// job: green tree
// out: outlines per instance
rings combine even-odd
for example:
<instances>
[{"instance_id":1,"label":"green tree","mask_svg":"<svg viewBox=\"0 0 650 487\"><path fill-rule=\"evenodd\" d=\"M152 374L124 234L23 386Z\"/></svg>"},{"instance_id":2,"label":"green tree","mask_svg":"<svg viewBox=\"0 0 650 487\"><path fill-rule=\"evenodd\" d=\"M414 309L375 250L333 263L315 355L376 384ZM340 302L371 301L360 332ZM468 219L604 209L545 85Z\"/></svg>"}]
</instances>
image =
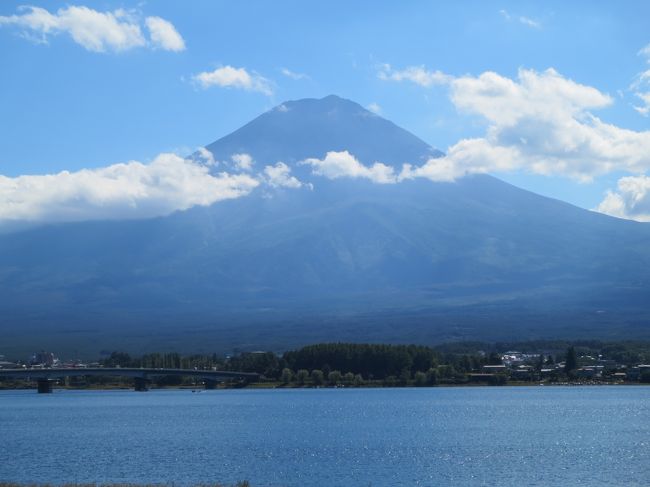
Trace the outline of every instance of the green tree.
<instances>
[{"instance_id":1,"label":"green tree","mask_svg":"<svg viewBox=\"0 0 650 487\"><path fill-rule=\"evenodd\" d=\"M321 369L325 377L329 377L330 371L331 373L331 368L329 364L327 363L325 363L321 368L320 366L320 371Z\"/></svg>"},{"instance_id":2,"label":"green tree","mask_svg":"<svg viewBox=\"0 0 650 487\"><path fill-rule=\"evenodd\" d=\"M348 386L353 384L355 377L355 375L351 372L347 372L343 377L343 383Z\"/></svg>"},{"instance_id":3,"label":"green tree","mask_svg":"<svg viewBox=\"0 0 650 487\"><path fill-rule=\"evenodd\" d=\"M575 350L573 346L570 346L567 350L565 361L564 371L568 375L577 368L577 359Z\"/></svg>"},{"instance_id":4,"label":"green tree","mask_svg":"<svg viewBox=\"0 0 650 487\"><path fill-rule=\"evenodd\" d=\"M318 369L314 369L313 371L312 369L311 375L312 383L317 386L323 384L324 380L324 375L322 371Z\"/></svg>"},{"instance_id":5,"label":"green tree","mask_svg":"<svg viewBox=\"0 0 650 487\"><path fill-rule=\"evenodd\" d=\"M348 343L324 343L304 347L298 350L286 352L283 356L286 365L294 370L303 368L309 370L318 369L324 371L327 378L327 369L338 370L344 373L359 373L368 378L383 379L390 375L399 376L402 370L406 368L413 372L420 370L424 371L439 363L439 355L431 348L413 345L352 344Z\"/></svg>"},{"instance_id":6,"label":"green tree","mask_svg":"<svg viewBox=\"0 0 650 487\"><path fill-rule=\"evenodd\" d=\"M415 373L414 378L415 386L420 387L426 386L427 384L427 376L424 372L420 371L419 371Z\"/></svg>"},{"instance_id":7,"label":"green tree","mask_svg":"<svg viewBox=\"0 0 650 487\"><path fill-rule=\"evenodd\" d=\"M488 365L502 365L502 359L500 355L496 352L491 352L488 358Z\"/></svg>"},{"instance_id":8,"label":"green tree","mask_svg":"<svg viewBox=\"0 0 650 487\"><path fill-rule=\"evenodd\" d=\"M340 371L336 370L332 371L328 374L328 380L331 385L335 386L339 385L342 379L342 375Z\"/></svg>"},{"instance_id":9,"label":"green tree","mask_svg":"<svg viewBox=\"0 0 650 487\"><path fill-rule=\"evenodd\" d=\"M389 387L395 387L397 384L397 377L393 375L389 375L391 376L386 377L383 382L384 386Z\"/></svg>"},{"instance_id":10,"label":"green tree","mask_svg":"<svg viewBox=\"0 0 650 487\"><path fill-rule=\"evenodd\" d=\"M359 387L364 384L364 380L362 375L360 374L356 374L354 377L353 384L355 387Z\"/></svg>"},{"instance_id":11,"label":"green tree","mask_svg":"<svg viewBox=\"0 0 650 487\"><path fill-rule=\"evenodd\" d=\"M427 376L427 383L430 385L436 385L438 382L438 369L433 367L428 370L426 374Z\"/></svg>"},{"instance_id":12,"label":"green tree","mask_svg":"<svg viewBox=\"0 0 650 487\"><path fill-rule=\"evenodd\" d=\"M130 367L134 366L133 361L128 353L122 352L112 352L109 358L103 361L103 365L107 367Z\"/></svg>"},{"instance_id":13,"label":"green tree","mask_svg":"<svg viewBox=\"0 0 650 487\"><path fill-rule=\"evenodd\" d=\"M400 385L407 385L408 383L411 379L411 373L409 369L408 368L404 368L401 372L399 378Z\"/></svg>"},{"instance_id":14,"label":"green tree","mask_svg":"<svg viewBox=\"0 0 650 487\"><path fill-rule=\"evenodd\" d=\"M466 373L471 371L473 368L471 360L469 356L465 355L463 355L460 361L459 368L461 371Z\"/></svg>"},{"instance_id":15,"label":"green tree","mask_svg":"<svg viewBox=\"0 0 650 487\"><path fill-rule=\"evenodd\" d=\"M286 385L290 383L291 382L293 378L293 374L292 370L288 368L284 368L282 371L281 376L281 380L282 384Z\"/></svg>"},{"instance_id":16,"label":"green tree","mask_svg":"<svg viewBox=\"0 0 650 487\"><path fill-rule=\"evenodd\" d=\"M537 372L541 371L541 370L544 366L544 355L542 354L540 354L537 361L536 368Z\"/></svg>"},{"instance_id":17,"label":"green tree","mask_svg":"<svg viewBox=\"0 0 650 487\"><path fill-rule=\"evenodd\" d=\"M456 373L456 371L452 365L441 365L437 367L438 378L449 380L455 377Z\"/></svg>"},{"instance_id":18,"label":"green tree","mask_svg":"<svg viewBox=\"0 0 650 487\"><path fill-rule=\"evenodd\" d=\"M299 385L305 385L305 384L309 377L309 372L305 369L301 369L297 371L296 375L296 379Z\"/></svg>"}]
</instances>

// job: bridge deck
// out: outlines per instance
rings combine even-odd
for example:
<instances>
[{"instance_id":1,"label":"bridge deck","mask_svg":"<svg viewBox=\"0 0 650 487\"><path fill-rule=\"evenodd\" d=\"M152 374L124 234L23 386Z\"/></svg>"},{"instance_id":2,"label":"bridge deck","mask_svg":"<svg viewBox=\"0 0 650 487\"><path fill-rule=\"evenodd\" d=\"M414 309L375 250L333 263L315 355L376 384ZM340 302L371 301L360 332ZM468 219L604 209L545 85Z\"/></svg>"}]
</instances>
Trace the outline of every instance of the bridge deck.
<instances>
[{"instance_id":1,"label":"bridge deck","mask_svg":"<svg viewBox=\"0 0 650 487\"><path fill-rule=\"evenodd\" d=\"M33 380L57 379L66 377L85 376L110 376L140 378L149 378L167 376L187 376L216 381L229 379L254 380L259 379L259 374L227 371L184 369L146 368L53 368L35 369L0 369L0 378L11 378Z\"/></svg>"}]
</instances>

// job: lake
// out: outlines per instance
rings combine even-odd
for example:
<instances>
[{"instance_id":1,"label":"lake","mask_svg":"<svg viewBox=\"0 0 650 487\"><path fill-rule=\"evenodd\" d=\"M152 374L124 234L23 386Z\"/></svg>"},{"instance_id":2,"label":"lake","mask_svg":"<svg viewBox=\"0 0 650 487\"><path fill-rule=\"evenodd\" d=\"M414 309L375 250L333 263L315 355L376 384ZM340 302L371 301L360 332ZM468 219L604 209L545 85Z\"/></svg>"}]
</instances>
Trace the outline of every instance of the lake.
<instances>
[{"instance_id":1,"label":"lake","mask_svg":"<svg viewBox=\"0 0 650 487\"><path fill-rule=\"evenodd\" d=\"M48 396L29 391L0 391L0 480L30 483L96 482L192 484L249 480L252 486L424 486L457 485L541 486L550 485L650 485L650 387L505 387L357 389L223 390L194 393L188 390L118 391L56 391Z\"/></svg>"}]
</instances>

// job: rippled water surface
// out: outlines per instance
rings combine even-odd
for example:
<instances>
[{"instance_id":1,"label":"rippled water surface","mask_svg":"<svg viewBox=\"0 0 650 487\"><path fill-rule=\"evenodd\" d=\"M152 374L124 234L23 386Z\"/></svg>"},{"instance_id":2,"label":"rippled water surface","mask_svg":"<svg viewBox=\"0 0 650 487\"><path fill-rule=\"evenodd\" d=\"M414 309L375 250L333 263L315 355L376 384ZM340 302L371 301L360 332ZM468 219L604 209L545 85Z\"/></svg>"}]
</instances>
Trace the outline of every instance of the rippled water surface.
<instances>
[{"instance_id":1,"label":"rippled water surface","mask_svg":"<svg viewBox=\"0 0 650 487\"><path fill-rule=\"evenodd\" d=\"M0 480L35 483L92 482L164 483L187 484L249 480L253 486L327 486L550 485L650 485L650 387L545 387L378 389L262 390L178 391L58 391L50 395L39 395L32 391L0 391Z\"/></svg>"}]
</instances>

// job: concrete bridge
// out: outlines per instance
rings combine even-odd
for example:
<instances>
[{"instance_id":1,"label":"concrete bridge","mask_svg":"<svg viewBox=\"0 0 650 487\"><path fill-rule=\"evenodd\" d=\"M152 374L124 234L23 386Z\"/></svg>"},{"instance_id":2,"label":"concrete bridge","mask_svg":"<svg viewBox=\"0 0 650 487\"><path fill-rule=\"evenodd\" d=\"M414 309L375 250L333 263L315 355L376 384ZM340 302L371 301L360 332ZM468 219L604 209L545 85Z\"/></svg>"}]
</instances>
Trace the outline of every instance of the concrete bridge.
<instances>
[{"instance_id":1,"label":"concrete bridge","mask_svg":"<svg viewBox=\"0 0 650 487\"><path fill-rule=\"evenodd\" d=\"M77 377L108 376L133 378L135 391L146 391L153 378L169 376L175 376L194 377L202 381L206 389L215 389L218 383L228 380L234 380L244 383L259 380L259 374L238 372L188 369L139 368L31 368L29 369L0 369L0 379L19 379L37 382L37 389L39 393L52 393L52 384L59 380L68 377Z\"/></svg>"}]
</instances>

